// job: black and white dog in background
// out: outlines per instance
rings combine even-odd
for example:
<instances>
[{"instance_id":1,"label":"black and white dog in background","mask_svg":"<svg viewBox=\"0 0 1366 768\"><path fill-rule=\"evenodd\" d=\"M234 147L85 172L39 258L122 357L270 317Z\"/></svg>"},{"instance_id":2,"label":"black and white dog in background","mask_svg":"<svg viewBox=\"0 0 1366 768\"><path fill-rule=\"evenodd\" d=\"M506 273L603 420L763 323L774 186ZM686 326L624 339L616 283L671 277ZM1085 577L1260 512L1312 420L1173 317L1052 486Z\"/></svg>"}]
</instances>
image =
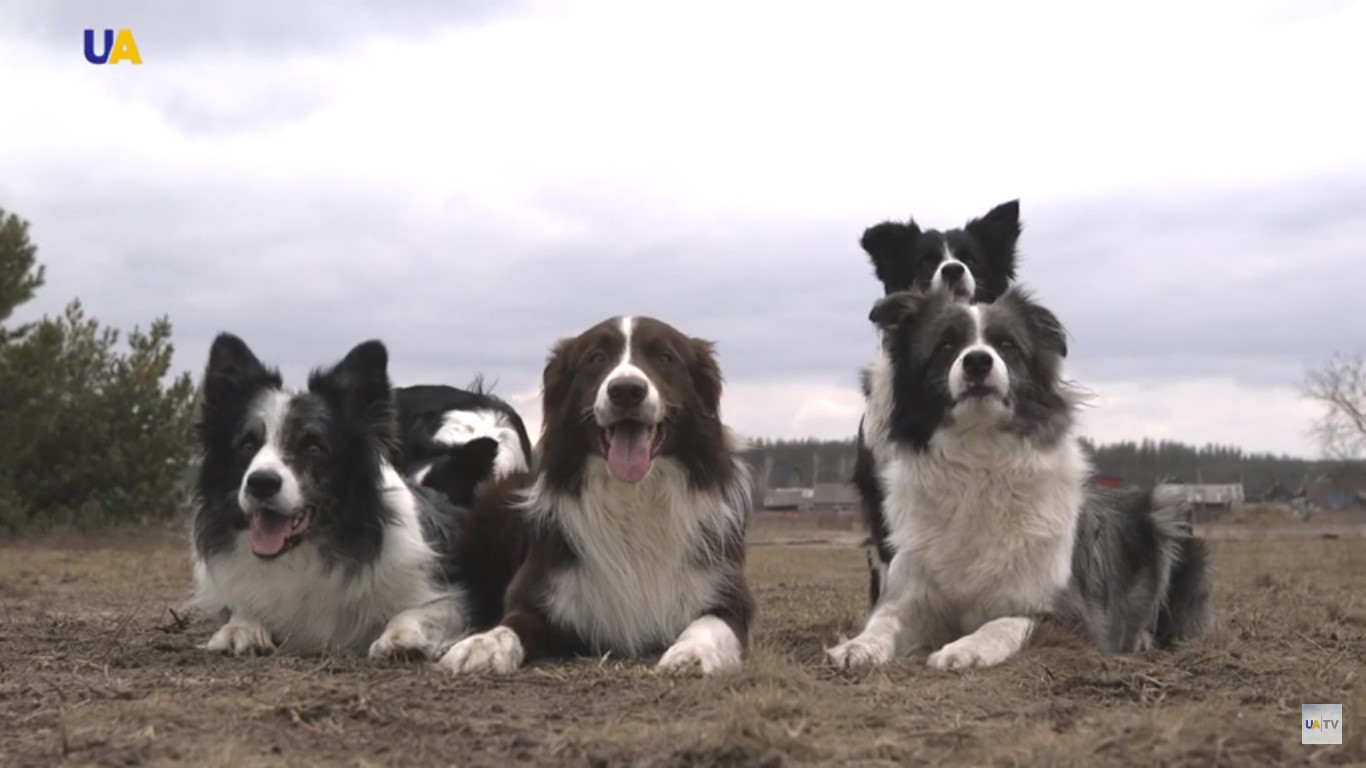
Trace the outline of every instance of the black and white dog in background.
<instances>
[{"instance_id":1,"label":"black and white dog in background","mask_svg":"<svg viewBox=\"0 0 1366 768\"><path fill-rule=\"evenodd\" d=\"M1017 243L1022 230L1017 199L999 205L960 228L945 230L922 230L912 219L902 223L886 221L866 229L859 243L871 260L886 295L909 289L943 289L966 301L992 302L1003 293L1016 277ZM870 603L876 603L892 554L887 544L886 522L881 515L880 486L876 479L873 462L865 441L861 421L858 434L853 482L863 500L861 510L870 535L866 545L870 572Z\"/></svg>"},{"instance_id":2,"label":"black and white dog in background","mask_svg":"<svg viewBox=\"0 0 1366 768\"><path fill-rule=\"evenodd\" d=\"M510 404L484 390L481 381L477 380L468 390L442 385L422 385L396 388L394 392L401 442L402 460L399 470L415 482L444 494L454 503L466 506L473 504L475 493L483 483L499 480L531 468L532 446L522 419Z\"/></svg>"},{"instance_id":3,"label":"black and white dog in background","mask_svg":"<svg viewBox=\"0 0 1366 768\"><path fill-rule=\"evenodd\" d=\"M204 378L199 434L201 451L193 516L193 556L197 606L228 618L204 648L238 655L278 649L309 653L336 649L367 653L372 657L430 654L471 627L469 603L500 605L505 584L485 578L460 562L460 547L480 552L485 561L494 560L485 544L467 540L461 532L477 522L470 512L407 480L397 468L400 442L395 401L387 372L388 352L378 340L361 343L330 369L313 371L303 392L285 391L279 372L262 364L242 340L226 332L213 341Z\"/></svg>"},{"instance_id":4,"label":"black and white dog in background","mask_svg":"<svg viewBox=\"0 0 1366 768\"><path fill-rule=\"evenodd\" d=\"M864 434L879 495L873 500L886 524L883 545L893 553L883 590L861 634L827 651L832 661L841 668L886 664L899 654L929 650L929 666L946 669L999 664L1021 650L1041 616L1058 615L1081 624L1105 651L1124 652L1177 642L1203 632L1211 615L1206 543L1191 536L1187 508L1175 500L1156 497L1151 491L1110 494L1089 489L1090 466L1073 431L1078 397L1060 374L1067 350L1064 329L1054 315L1015 286L991 303L968 304L945 290L897 292L878 301L869 316L881 332L882 350L865 373L866 404Z\"/></svg>"}]
</instances>

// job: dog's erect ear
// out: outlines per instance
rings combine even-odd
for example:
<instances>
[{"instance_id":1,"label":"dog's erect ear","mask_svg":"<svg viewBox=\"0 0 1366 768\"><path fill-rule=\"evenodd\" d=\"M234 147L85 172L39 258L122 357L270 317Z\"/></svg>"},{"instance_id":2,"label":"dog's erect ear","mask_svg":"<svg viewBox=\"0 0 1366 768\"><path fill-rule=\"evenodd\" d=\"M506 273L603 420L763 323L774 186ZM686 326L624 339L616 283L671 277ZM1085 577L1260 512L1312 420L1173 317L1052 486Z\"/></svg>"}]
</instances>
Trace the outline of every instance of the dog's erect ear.
<instances>
[{"instance_id":1,"label":"dog's erect ear","mask_svg":"<svg viewBox=\"0 0 1366 768\"><path fill-rule=\"evenodd\" d=\"M338 364L326 371L316 371L310 376L309 385L310 390L331 400L341 411L346 418L369 420L382 427L393 418L392 387L387 373L388 355L385 345L377 340L368 340L354 347Z\"/></svg>"},{"instance_id":2,"label":"dog's erect ear","mask_svg":"<svg viewBox=\"0 0 1366 768\"><path fill-rule=\"evenodd\" d=\"M1013 200L997 206L981 217L973 219L966 224L965 229L977 242L986 257L1000 273L1009 278L1014 278L1016 245L1022 230L1019 215L1019 200Z\"/></svg>"},{"instance_id":3,"label":"dog's erect ear","mask_svg":"<svg viewBox=\"0 0 1366 768\"><path fill-rule=\"evenodd\" d=\"M212 343L204 377L204 398L206 405L211 407L224 403L233 398L234 393L271 387L280 388L282 382L278 372L263 365L242 339L232 333L219 333Z\"/></svg>"},{"instance_id":4,"label":"dog's erect ear","mask_svg":"<svg viewBox=\"0 0 1366 768\"><path fill-rule=\"evenodd\" d=\"M890 294L876 302L869 314L869 320L881 330L891 330L913 320L928 299L927 295L919 291L900 291Z\"/></svg>"},{"instance_id":5,"label":"dog's erect ear","mask_svg":"<svg viewBox=\"0 0 1366 768\"><path fill-rule=\"evenodd\" d=\"M914 265L907 263L913 244L922 232L912 219L904 223L886 221L866 229L860 240L860 244L872 261L876 274L888 293L901 288L908 287L914 274Z\"/></svg>"},{"instance_id":6,"label":"dog's erect ear","mask_svg":"<svg viewBox=\"0 0 1366 768\"><path fill-rule=\"evenodd\" d=\"M1013 303L1016 309L1025 320L1030 330L1030 336L1042 345L1042 349L1063 358L1067 356L1068 351L1065 328L1054 313L1034 300L1031 294L1021 286L1013 286L1001 298L1006 302Z\"/></svg>"},{"instance_id":7,"label":"dog's erect ear","mask_svg":"<svg viewBox=\"0 0 1366 768\"><path fill-rule=\"evenodd\" d=\"M723 384L723 378L716 358L714 342L697 338L692 338L693 360L691 367L694 385L699 394L703 404L705 413L709 416L718 416Z\"/></svg>"}]
</instances>

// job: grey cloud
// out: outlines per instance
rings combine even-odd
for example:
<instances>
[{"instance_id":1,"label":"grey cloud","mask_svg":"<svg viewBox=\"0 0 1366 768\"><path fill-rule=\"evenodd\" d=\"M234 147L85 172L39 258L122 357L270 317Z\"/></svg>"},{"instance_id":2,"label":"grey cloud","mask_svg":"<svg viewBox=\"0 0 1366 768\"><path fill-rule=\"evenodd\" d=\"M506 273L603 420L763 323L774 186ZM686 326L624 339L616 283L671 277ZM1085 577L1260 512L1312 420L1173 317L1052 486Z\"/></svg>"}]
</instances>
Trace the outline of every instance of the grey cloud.
<instances>
[{"instance_id":1,"label":"grey cloud","mask_svg":"<svg viewBox=\"0 0 1366 768\"><path fill-rule=\"evenodd\" d=\"M272 0L234 0L230 2L165 2L161 0L121 0L115 3L98 0L12 0L5 5L14 33L28 39L39 39L58 47L67 46L78 55L84 29L132 29L144 57L193 53L216 54L235 52L280 54L336 51L376 37L416 38L450 26L477 24L523 12L529 3L522 0L297 0L289 3Z\"/></svg>"},{"instance_id":2,"label":"grey cloud","mask_svg":"<svg viewBox=\"0 0 1366 768\"><path fill-rule=\"evenodd\" d=\"M482 372L507 393L533 388L553 341L615 314L652 314L691 334L717 340L728 380L755 383L805 377L855 389L856 372L876 343L865 316L879 289L855 238L880 212L870 212L867 221L734 220L713 222L675 221L623 194L585 190L570 201L557 193L538 200L552 214L575 221L584 235L565 247L549 247L514 216L505 220L461 203L432 210L384 189L295 185L254 187L232 180L158 178L113 191L75 166L45 172L42 192L0 182L0 201L30 219L50 278L36 309L52 312L78 294L102 321L124 328L169 313L176 327L177 366L197 371L214 332L232 329L296 381L310 367L336 360L354 343L376 336L390 343L396 379L464 383ZM1294 384L1305 362L1366 345L1366 327L1345 317L1363 281L1356 250L1366 233L1356 214L1366 202L1366 179L1348 177L1175 198L1132 196L1033 206L1024 200L1023 278L1058 313L1073 334L1073 367L1085 380L1170 380L1220 375L1258 386Z\"/></svg>"}]
</instances>

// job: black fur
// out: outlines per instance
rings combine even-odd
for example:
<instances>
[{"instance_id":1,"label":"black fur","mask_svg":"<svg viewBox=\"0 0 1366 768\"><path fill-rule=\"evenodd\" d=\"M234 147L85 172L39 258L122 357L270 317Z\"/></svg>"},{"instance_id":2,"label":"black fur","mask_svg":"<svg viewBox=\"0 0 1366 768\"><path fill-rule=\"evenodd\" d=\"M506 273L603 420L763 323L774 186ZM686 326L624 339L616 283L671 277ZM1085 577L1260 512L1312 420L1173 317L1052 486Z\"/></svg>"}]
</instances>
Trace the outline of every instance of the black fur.
<instances>
[{"instance_id":1,"label":"black fur","mask_svg":"<svg viewBox=\"0 0 1366 768\"><path fill-rule=\"evenodd\" d=\"M1019 201L1015 200L997 206L982 217L970 220L964 227L947 230L922 230L913 219L902 222L886 221L868 228L861 237L860 244L873 263L876 275L883 285L886 294L914 288L929 289L936 269L944 259L944 246L971 271L976 285L975 300L992 301L1006 290L1015 276L1017 257L1016 247L1022 228L1019 218Z\"/></svg>"}]
</instances>

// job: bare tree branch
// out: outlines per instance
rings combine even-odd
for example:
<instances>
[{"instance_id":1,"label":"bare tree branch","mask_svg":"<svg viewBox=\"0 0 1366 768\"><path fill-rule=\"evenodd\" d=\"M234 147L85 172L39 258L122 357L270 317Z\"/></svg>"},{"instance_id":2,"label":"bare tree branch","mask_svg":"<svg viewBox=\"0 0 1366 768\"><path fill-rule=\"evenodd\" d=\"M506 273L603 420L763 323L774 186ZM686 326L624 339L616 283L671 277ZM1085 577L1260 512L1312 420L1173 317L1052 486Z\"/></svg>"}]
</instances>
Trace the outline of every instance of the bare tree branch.
<instances>
[{"instance_id":1,"label":"bare tree branch","mask_svg":"<svg viewBox=\"0 0 1366 768\"><path fill-rule=\"evenodd\" d=\"M1314 422L1313 431L1321 449L1330 458L1349 460L1366 456L1366 355L1349 356L1337 354L1322 366L1308 370L1303 388L1303 395L1324 407L1323 414Z\"/></svg>"}]
</instances>

